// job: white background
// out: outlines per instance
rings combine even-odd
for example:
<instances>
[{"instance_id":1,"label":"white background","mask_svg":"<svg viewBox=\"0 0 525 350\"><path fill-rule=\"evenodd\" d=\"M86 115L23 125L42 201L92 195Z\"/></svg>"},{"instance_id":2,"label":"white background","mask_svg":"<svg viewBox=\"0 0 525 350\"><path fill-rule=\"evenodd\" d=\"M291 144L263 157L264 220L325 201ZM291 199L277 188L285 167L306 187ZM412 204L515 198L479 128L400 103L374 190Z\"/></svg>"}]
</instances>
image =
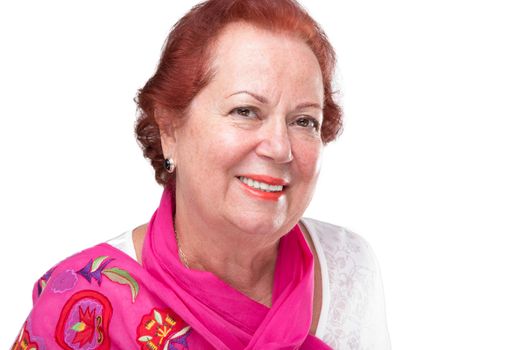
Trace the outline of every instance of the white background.
<instances>
[{"instance_id":1,"label":"white background","mask_svg":"<svg viewBox=\"0 0 525 350\"><path fill-rule=\"evenodd\" d=\"M525 303L525 256L523 252L525 229L525 12L521 1L477 1L455 0L427 1L309 1L302 1L327 32L339 56L338 79L346 115L345 134L326 149L322 176L307 215L351 228L369 240L381 263L391 337L394 349L524 349ZM1 182L0 191L2 242L1 246L0 348L8 348L31 308L31 288L36 279L62 258L148 221L160 198L161 190L134 140L135 94L153 72L164 40L172 24L195 3L191 1L103 1L79 2L51 1L4 1L0 7Z\"/></svg>"}]
</instances>

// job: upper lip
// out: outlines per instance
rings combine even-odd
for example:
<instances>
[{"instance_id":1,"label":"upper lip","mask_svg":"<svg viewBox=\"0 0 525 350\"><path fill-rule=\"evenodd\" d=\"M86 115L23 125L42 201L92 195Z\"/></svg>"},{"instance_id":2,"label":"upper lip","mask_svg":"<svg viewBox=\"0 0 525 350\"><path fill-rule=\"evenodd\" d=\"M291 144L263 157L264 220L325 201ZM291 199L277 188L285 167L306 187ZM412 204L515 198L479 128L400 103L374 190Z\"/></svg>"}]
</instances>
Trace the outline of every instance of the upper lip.
<instances>
[{"instance_id":1,"label":"upper lip","mask_svg":"<svg viewBox=\"0 0 525 350\"><path fill-rule=\"evenodd\" d=\"M289 182L281 178L278 178L267 175L257 174L242 174L238 176L240 177L244 177L252 179L259 182L262 182L267 184L277 186L275 185L287 186Z\"/></svg>"}]
</instances>

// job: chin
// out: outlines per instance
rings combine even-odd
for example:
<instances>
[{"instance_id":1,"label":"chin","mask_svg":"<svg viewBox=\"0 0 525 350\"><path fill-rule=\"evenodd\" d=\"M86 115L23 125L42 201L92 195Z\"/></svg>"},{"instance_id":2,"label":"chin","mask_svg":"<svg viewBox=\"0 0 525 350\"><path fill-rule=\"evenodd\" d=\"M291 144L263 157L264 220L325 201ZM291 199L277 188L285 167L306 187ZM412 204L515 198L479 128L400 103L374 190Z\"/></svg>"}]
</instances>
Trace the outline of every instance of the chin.
<instances>
[{"instance_id":1,"label":"chin","mask_svg":"<svg viewBox=\"0 0 525 350\"><path fill-rule=\"evenodd\" d=\"M272 216L267 213L256 212L236 218L233 218L232 222L239 230L251 235L270 235L278 233L283 234L289 231L295 223L290 224L285 215L281 213Z\"/></svg>"}]
</instances>

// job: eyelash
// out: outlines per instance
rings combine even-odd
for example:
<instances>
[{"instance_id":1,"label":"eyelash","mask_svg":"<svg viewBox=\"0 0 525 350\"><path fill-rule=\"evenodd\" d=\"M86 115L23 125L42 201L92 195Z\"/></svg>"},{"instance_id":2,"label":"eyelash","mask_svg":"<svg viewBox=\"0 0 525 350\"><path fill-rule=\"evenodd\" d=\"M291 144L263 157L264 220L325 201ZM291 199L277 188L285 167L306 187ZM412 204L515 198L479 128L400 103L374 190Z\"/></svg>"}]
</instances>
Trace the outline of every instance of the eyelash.
<instances>
[{"instance_id":1,"label":"eyelash","mask_svg":"<svg viewBox=\"0 0 525 350\"><path fill-rule=\"evenodd\" d=\"M257 115L256 111L254 111L254 109L250 107L236 107L229 113L231 114L235 114L239 115L244 118L249 118L249 116L243 114L243 112L253 113L252 119L253 117L257 117Z\"/></svg>"},{"instance_id":2,"label":"eyelash","mask_svg":"<svg viewBox=\"0 0 525 350\"><path fill-rule=\"evenodd\" d=\"M319 121L313 118L302 117L295 120L295 122L293 123L298 124L298 122L301 122L305 121L309 124L308 125L304 127L312 127L317 131L319 131L320 127L320 125Z\"/></svg>"},{"instance_id":3,"label":"eyelash","mask_svg":"<svg viewBox=\"0 0 525 350\"><path fill-rule=\"evenodd\" d=\"M255 109L251 107L236 107L229 113L239 115L244 118L256 118L258 117L257 113ZM305 126L303 125L302 127L308 128L309 127L313 128L315 131L319 131L320 127L320 125L319 121L314 118L308 117L301 117L297 119L293 122L293 123L301 126L299 123L303 122L307 122L309 124ZM246 114L244 113L253 113L253 116L244 115Z\"/></svg>"}]
</instances>

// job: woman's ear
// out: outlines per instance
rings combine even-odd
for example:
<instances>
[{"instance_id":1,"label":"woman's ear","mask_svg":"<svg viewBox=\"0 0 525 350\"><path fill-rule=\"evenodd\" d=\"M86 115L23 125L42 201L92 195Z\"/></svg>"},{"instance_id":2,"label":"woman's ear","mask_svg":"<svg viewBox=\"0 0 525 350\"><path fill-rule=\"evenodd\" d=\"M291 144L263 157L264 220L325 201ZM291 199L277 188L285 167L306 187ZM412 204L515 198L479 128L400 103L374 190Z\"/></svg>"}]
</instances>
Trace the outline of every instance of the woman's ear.
<instances>
[{"instance_id":1,"label":"woman's ear","mask_svg":"<svg viewBox=\"0 0 525 350\"><path fill-rule=\"evenodd\" d=\"M156 122L159 127L160 137L163 154L165 159L172 159L176 163L175 155L176 139L173 120L174 118L171 112L167 109L163 107L159 107L154 109L154 117Z\"/></svg>"}]
</instances>

